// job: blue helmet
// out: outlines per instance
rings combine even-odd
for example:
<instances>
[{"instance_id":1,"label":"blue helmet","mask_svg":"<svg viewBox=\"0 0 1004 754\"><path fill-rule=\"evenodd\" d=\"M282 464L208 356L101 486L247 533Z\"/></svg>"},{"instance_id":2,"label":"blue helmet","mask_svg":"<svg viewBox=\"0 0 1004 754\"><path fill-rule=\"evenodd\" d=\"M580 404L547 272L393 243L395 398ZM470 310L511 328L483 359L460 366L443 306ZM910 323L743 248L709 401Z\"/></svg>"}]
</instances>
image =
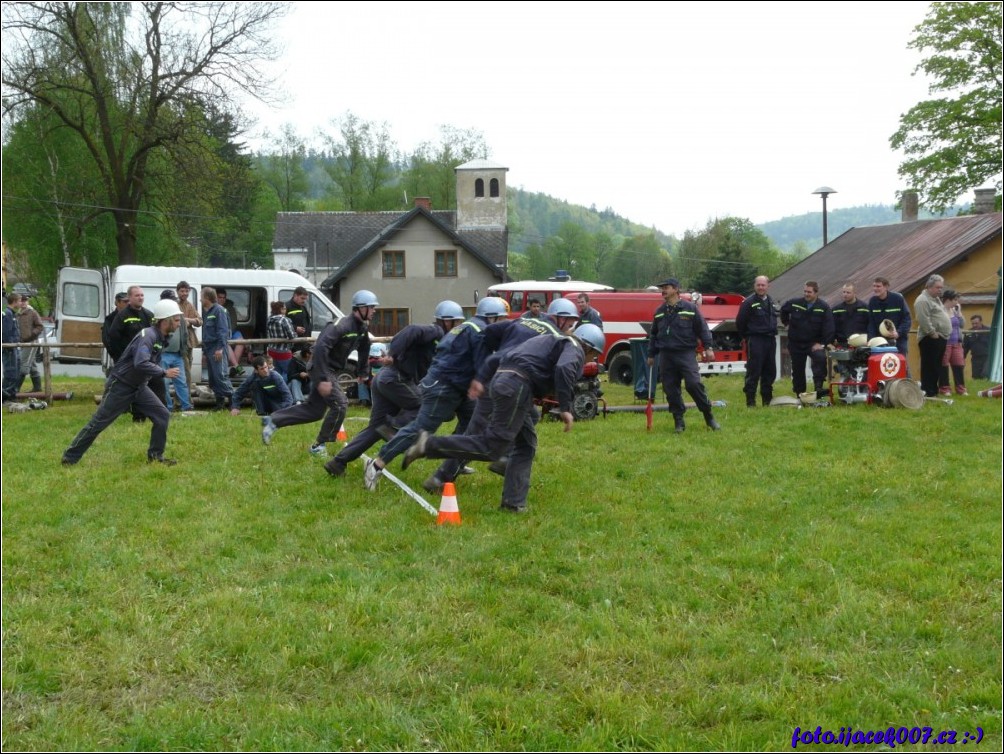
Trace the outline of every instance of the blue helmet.
<instances>
[{"instance_id":1,"label":"blue helmet","mask_svg":"<svg viewBox=\"0 0 1004 754\"><path fill-rule=\"evenodd\" d=\"M480 300L477 305L476 315L482 317L501 317L506 316L506 310L504 302L500 297L494 296L488 296Z\"/></svg>"},{"instance_id":2,"label":"blue helmet","mask_svg":"<svg viewBox=\"0 0 1004 754\"><path fill-rule=\"evenodd\" d=\"M352 308L367 306L374 307L379 305L376 295L371 291L363 289L358 291L353 295L351 303Z\"/></svg>"},{"instance_id":3,"label":"blue helmet","mask_svg":"<svg viewBox=\"0 0 1004 754\"><path fill-rule=\"evenodd\" d=\"M552 316L569 317L579 318L579 313L577 307L568 298L559 298L552 301L547 310L547 314Z\"/></svg>"},{"instance_id":4,"label":"blue helmet","mask_svg":"<svg viewBox=\"0 0 1004 754\"><path fill-rule=\"evenodd\" d=\"M603 332L600 327L592 324L582 324L572 334L581 341L586 346L602 353L605 347L605 337Z\"/></svg>"},{"instance_id":5,"label":"blue helmet","mask_svg":"<svg viewBox=\"0 0 1004 754\"><path fill-rule=\"evenodd\" d=\"M462 307L457 303L451 300L443 300L436 306L434 314L434 319L445 320L463 320L465 317Z\"/></svg>"}]
</instances>

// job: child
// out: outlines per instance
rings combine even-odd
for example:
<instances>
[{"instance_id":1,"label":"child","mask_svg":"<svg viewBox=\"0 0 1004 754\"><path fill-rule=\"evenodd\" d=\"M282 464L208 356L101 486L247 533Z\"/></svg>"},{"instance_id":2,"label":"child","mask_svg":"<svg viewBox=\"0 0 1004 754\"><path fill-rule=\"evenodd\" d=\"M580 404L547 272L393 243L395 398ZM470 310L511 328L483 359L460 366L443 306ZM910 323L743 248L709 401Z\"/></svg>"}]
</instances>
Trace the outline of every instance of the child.
<instances>
[{"instance_id":1,"label":"child","mask_svg":"<svg viewBox=\"0 0 1004 754\"><path fill-rule=\"evenodd\" d=\"M290 361L287 378L292 396L295 403L302 403L310 390L310 381L309 374L312 350L309 345L304 345L300 350Z\"/></svg>"}]
</instances>

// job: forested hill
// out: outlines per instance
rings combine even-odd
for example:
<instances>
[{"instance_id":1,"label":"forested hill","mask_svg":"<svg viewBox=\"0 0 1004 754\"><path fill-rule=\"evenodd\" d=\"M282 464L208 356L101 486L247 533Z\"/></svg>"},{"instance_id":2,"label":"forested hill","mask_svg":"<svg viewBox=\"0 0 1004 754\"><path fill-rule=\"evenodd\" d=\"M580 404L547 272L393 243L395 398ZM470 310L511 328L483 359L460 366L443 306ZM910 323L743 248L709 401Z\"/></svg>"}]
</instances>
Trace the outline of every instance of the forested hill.
<instances>
[{"instance_id":1,"label":"forested hill","mask_svg":"<svg viewBox=\"0 0 1004 754\"><path fill-rule=\"evenodd\" d=\"M660 246L667 250L673 250L679 240L656 229L634 223L609 209L603 211L572 204L545 194L510 188L510 250L522 254L529 246L541 244L547 238L558 234L562 223L572 222L590 233L604 232L615 238L654 233ZM791 216L761 224L757 226L780 251L803 256L823 246L821 211ZM828 236L831 241L851 228L897 223L901 218L900 210L892 205L866 205L828 211ZM954 208L945 215L950 216L958 213L958 208ZM935 216L921 211L921 219Z\"/></svg>"}]
</instances>

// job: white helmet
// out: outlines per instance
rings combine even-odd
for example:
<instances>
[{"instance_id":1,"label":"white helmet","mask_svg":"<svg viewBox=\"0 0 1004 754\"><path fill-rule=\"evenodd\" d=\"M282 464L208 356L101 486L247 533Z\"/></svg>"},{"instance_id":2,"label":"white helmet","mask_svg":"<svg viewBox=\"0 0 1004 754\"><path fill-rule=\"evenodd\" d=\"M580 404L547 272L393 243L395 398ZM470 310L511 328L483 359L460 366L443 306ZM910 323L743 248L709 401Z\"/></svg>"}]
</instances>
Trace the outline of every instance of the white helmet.
<instances>
[{"instance_id":1,"label":"white helmet","mask_svg":"<svg viewBox=\"0 0 1004 754\"><path fill-rule=\"evenodd\" d=\"M895 323L890 319L885 319L880 323L879 330L880 334L886 338L898 338L898 332Z\"/></svg>"},{"instance_id":2,"label":"white helmet","mask_svg":"<svg viewBox=\"0 0 1004 754\"><path fill-rule=\"evenodd\" d=\"M180 316L182 313L177 302L170 299L161 299L154 305L153 312L153 319L157 321L173 317Z\"/></svg>"},{"instance_id":3,"label":"white helmet","mask_svg":"<svg viewBox=\"0 0 1004 754\"><path fill-rule=\"evenodd\" d=\"M877 336L869 340L867 344L869 348L881 347L888 346L888 342L885 338Z\"/></svg>"},{"instance_id":4,"label":"white helmet","mask_svg":"<svg viewBox=\"0 0 1004 754\"><path fill-rule=\"evenodd\" d=\"M500 297L492 296L488 296L483 298L478 302L476 310L476 316L485 317L502 317L506 316L506 307L504 301Z\"/></svg>"},{"instance_id":5,"label":"white helmet","mask_svg":"<svg viewBox=\"0 0 1004 754\"><path fill-rule=\"evenodd\" d=\"M445 320L461 320L465 319L462 307L457 303L451 300L443 300L436 306L434 314L434 319Z\"/></svg>"},{"instance_id":6,"label":"white helmet","mask_svg":"<svg viewBox=\"0 0 1004 754\"><path fill-rule=\"evenodd\" d=\"M573 335L581 341L586 346L602 353L605 347L605 337L603 331L598 326L586 323L581 325L573 331Z\"/></svg>"},{"instance_id":7,"label":"white helmet","mask_svg":"<svg viewBox=\"0 0 1004 754\"><path fill-rule=\"evenodd\" d=\"M863 347L867 345L868 339L866 334L858 333L857 334L853 334L848 337L848 345L852 347Z\"/></svg>"},{"instance_id":8,"label":"white helmet","mask_svg":"<svg viewBox=\"0 0 1004 754\"><path fill-rule=\"evenodd\" d=\"M356 292L352 298L351 305L353 309L364 306L371 307L376 307L380 305L375 294L371 291L363 289Z\"/></svg>"},{"instance_id":9,"label":"white helmet","mask_svg":"<svg viewBox=\"0 0 1004 754\"><path fill-rule=\"evenodd\" d=\"M554 316L579 318L579 313L575 305L568 298L559 298L552 301L547 310L548 315Z\"/></svg>"}]
</instances>

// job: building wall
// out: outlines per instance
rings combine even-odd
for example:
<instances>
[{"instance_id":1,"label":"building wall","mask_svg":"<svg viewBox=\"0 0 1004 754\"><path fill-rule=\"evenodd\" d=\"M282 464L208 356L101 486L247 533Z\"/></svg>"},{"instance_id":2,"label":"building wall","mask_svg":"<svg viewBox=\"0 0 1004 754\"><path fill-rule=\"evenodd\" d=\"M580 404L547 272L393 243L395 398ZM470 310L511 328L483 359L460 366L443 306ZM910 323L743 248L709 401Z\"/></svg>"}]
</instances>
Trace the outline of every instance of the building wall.
<instances>
[{"instance_id":1,"label":"building wall","mask_svg":"<svg viewBox=\"0 0 1004 754\"><path fill-rule=\"evenodd\" d=\"M341 283L341 299L350 299L354 290L365 289L374 291L383 308L409 308L411 323L431 323L435 305L445 299L451 299L465 307L474 306L478 296L483 296L497 278L482 262L455 244L423 217L413 222L380 250L372 254L350 273ZM405 278L383 278L382 263L384 251L403 251L405 255ZM435 251L457 251L457 277L435 278Z\"/></svg>"},{"instance_id":2,"label":"building wall","mask_svg":"<svg viewBox=\"0 0 1004 754\"><path fill-rule=\"evenodd\" d=\"M457 170L457 228L478 227L507 227L506 179L506 169L502 168ZM485 183L484 197L475 197L475 182L480 177ZM500 188L498 197L490 197L490 183L493 178L499 181Z\"/></svg>"}]
</instances>

